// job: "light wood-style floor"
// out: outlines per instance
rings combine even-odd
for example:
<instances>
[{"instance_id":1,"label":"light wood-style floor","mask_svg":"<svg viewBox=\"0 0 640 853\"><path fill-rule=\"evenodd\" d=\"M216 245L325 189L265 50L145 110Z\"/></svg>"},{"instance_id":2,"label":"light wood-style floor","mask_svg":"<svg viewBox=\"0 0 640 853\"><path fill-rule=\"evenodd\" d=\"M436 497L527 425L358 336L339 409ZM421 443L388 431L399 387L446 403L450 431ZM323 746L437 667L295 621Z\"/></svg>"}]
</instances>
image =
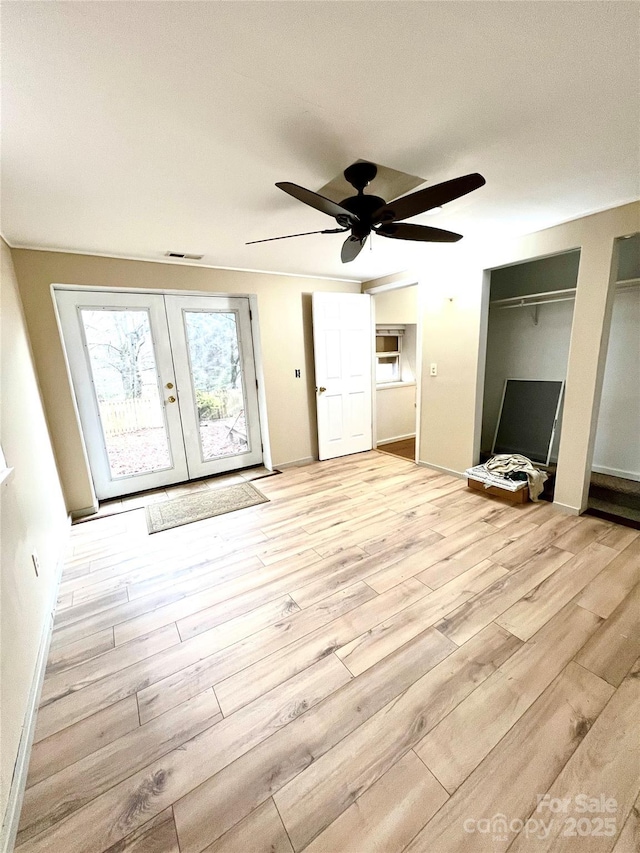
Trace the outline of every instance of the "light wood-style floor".
<instances>
[{"instance_id":1,"label":"light wood-style floor","mask_svg":"<svg viewBox=\"0 0 640 853\"><path fill-rule=\"evenodd\" d=\"M565 516L548 504L513 507L466 489L464 482L391 456L373 452L289 470L259 483L271 503L149 536L141 509L74 527L42 697L17 848L22 853L292 853L377 853L471 851L636 851L640 830L640 636L638 632L640 545L639 532L596 519ZM580 812L581 796L607 799L606 810ZM533 835L531 820L544 820L545 836Z\"/></svg>"}]
</instances>

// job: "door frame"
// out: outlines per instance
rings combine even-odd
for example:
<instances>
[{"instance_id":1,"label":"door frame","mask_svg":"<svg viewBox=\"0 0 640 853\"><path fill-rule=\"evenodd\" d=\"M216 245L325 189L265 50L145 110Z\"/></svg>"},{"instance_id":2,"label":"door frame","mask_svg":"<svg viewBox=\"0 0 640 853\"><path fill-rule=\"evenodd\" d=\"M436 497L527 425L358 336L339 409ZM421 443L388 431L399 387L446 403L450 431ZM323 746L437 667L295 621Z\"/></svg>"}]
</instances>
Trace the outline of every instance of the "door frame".
<instances>
[{"instance_id":1,"label":"door frame","mask_svg":"<svg viewBox=\"0 0 640 853\"><path fill-rule=\"evenodd\" d=\"M55 282L50 285L50 293L55 317L66 366L66 378L74 407L76 423L83 450L89 478L91 485L94 511L97 511L98 503L87 451L86 441L80 418L78 403L72 379L56 298L56 292L63 291L97 292L121 294L135 294L168 296L246 298L249 302L251 331L253 343L255 368L257 383L258 408L260 424L260 436L263 449L263 466L269 470L273 469L269 433L264 372L264 366L260 333L257 295L249 293L219 292L176 289L167 289L132 287L114 287L70 284Z\"/></svg>"},{"instance_id":2,"label":"door frame","mask_svg":"<svg viewBox=\"0 0 640 853\"><path fill-rule=\"evenodd\" d=\"M416 357L416 418L415 422L416 434L416 449L414 461L419 465L421 434L422 381L423 344L423 295L418 278L413 277L375 286L364 291L372 296L390 291L405 289L413 286L417 287ZM377 445L377 388L375 374L375 367L376 355L375 351L376 315L375 298L372 298L372 395L374 403L372 410L373 450Z\"/></svg>"}]
</instances>

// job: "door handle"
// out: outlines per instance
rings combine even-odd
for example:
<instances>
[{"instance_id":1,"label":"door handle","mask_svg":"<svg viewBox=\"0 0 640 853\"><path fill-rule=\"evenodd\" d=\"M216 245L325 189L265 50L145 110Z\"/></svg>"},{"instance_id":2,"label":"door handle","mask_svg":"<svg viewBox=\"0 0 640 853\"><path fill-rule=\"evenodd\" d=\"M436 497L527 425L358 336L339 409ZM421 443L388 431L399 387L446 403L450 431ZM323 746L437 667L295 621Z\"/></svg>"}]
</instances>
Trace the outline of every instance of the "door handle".
<instances>
[{"instance_id":1,"label":"door handle","mask_svg":"<svg viewBox=\"0 0 640 853\"><path fill-rule=\"evenodd\" d=\"M320 387L316 389L319 393L323 393L327 390L326 387L322 386L320 386Z\"/></svg>"},{"instance_id":2,"label":"door handle","mask_svg":"<svg viewBox=\"0 0 640 853\"><path fill-rule=\"evenodd\" d=\"M170 403L174 403L176 402L176 398L173 396L169 396L168 398L168 402Z\"/></svg>"}]
</instances>

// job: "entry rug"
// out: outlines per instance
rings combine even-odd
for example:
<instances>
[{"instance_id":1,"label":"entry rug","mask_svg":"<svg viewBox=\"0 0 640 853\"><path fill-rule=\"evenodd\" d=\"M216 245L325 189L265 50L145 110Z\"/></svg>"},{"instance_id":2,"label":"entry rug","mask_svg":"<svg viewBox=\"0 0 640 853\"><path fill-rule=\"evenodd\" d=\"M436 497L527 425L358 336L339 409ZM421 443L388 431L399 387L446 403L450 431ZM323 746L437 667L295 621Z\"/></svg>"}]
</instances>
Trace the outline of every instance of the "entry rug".
<instances>
[{"instance_id":1,"label":"entry rug","mask_svg":"<svg viewBox=\"0 0 640 853\"><path fill-rule=\"evenodd\" d=\"M150 534L263 503L269 500L249 482L222 488L198 492L187 496L146 505L146 515L148 530Z\"/></svg>"}]
</instances>

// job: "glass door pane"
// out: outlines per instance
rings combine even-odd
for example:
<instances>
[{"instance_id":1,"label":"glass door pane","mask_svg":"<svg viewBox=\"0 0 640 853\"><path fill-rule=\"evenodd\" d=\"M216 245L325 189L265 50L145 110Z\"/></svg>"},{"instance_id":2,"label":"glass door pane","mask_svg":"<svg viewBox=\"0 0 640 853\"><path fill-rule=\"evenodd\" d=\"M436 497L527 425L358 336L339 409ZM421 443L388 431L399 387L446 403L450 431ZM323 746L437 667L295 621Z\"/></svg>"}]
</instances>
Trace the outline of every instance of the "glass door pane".
<instances>
[{"instance_id":1,"label":"glass door pane","mask_svg":"<svg viewBox=\"0 0 640 853\"><path fill-rule=\"evenodd\" d=\"M189 472L192 479L259 464L263 461L249 301L246 297L184 296L166 295L165 299Z\"/></svg>"},{"instance_id":2,"label":"glass door pane","mask_svg":"<svg viewBox=\"0 0 640 853\"><path fill-rule=\"evenodd\" d=\"M56 289L55 294L62 332L96 496L100 500L156 488L189 479L164 298L161 294Z\"/></svg>"},{"instance_id":3,"label":"glass door pane","mask_svg":"<svg viewBox=\"0 0 640 853\"><path fill-rule=\"evenodd\" d=\"M128 309L94 309L82 308L80 312L98 406L103 436L112 479L169 469L172 464L163 405L161 401L159 383L148 311Z\"/></svg>"},{"instance_id":4,"label":"glass door pane","mask_svg":"<svg viewBox=\"0 0 640 853\"><path fill-rule=\"evenodd\" d=\"M193 311L184 311L184 317L193 391L196 401L200 447L202 460L207 461L227 456L233 456L250 450L246 427L244 387L238 337L237 319L235 312Z\"/></svg>"}]
</instances>

